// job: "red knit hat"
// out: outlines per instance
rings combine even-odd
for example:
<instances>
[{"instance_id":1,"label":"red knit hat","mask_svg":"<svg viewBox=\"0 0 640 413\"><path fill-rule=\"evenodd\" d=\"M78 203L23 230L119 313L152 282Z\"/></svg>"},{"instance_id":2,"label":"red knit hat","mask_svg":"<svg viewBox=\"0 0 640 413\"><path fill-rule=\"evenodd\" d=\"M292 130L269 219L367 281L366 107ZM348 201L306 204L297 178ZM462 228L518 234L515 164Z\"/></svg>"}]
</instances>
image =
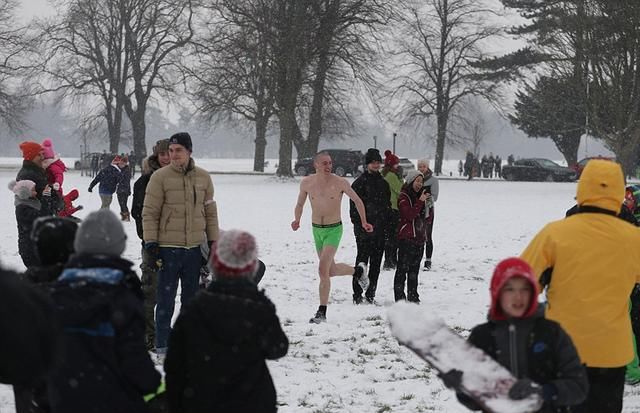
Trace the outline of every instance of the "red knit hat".
<instances>
[{"instance_id":1,"label":"red knit hat","mask_svg":"<svg viewBox=\"0 0 640 413\"><path fill-rule=\"evenodd\" d=\"M121 162L122 160L122 158L120 156L116 155L113 159L111 163L111 164L115 165Z\"/></svg>"},{"instance_id":2,"label":"red knit hat","mask_svg":"<svg viewBox=\"0 0 640 413\"><path fill-rule=\"evenodd\" d=\"M389 150L387 150L383 153L385 154L384 165L393 168L397 167L399 164L399 158L395 155Z\"/></svg>"},{"instance_id":3,"label":"red knit hat","mask_svg":"<svg viewBox=\"0 0 640 413\"><path fill-rule=\"evenodd\" d=\"M210 259L210 265L216 276L220 277L251 276L255 273L257 266L257 248L255 238L250 234L244 231L236 230L228 230L221 233L219 238L212 248Z\"/></svg>"},{"instance_id":4,"label":"red knit hat","mask_svg":"<svg viewBox=\"0 0 640 413\"><path fill-rule=\"evenodd\" d=\"M26 141L19 144L19 147L22 151L24 160L31 161L43 151L43 147L39 143L31 141Z\"/></svg>"}]
</instances>

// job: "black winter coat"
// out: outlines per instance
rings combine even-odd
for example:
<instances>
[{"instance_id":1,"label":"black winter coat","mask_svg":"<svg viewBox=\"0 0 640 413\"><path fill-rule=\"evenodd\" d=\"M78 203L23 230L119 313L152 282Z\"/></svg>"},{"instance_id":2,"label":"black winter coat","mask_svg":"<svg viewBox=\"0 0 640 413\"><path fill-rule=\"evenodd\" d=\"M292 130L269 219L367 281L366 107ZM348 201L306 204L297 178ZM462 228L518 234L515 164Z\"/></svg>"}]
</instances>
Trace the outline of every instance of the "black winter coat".
<instances>
[{"instance_id":1,"label":"black winter coat","mask_svg":"<svg viewBox=\"0 0 640 413\"><path fill-rule=\"evenodd\" d=\"M29 268L39 264L36 254L35 246L30 237L34 221L39 217L49 214L44 211L41 204L35 199L30 199L26 200L16 200L15 214L18 232L18 251L26 268Z\"/></svg>"},{"instance_id":2,"label":"black winter coat","mask_svg":"<svg viewBox=\"0 0 640 413\"><path fill-rule=\"evenodd\" d=\"M140 239L143 240L142 211L144 203L146 188L153 172L160 168L160 164L158 163L157 156L151 155L145 162L145 167L143 170L143 174L138 178L134 184L131 214L135 221L137 233Z\"/></svg>"},{"instance_id":3,"label":"black winter coat","mask_svg":"<svg viewBox=\"0 0 640 413\"><path fill-rule=\"evenodd\" d=\"M131 183L130 185L131 177L131 169L128 165L121 169L121 174L118 182L117 189L117 194L127 195L127 196L131 194Z\"/></svg>"},{"instance_id":4,"label":"black winter coat","mask_svg":"<svg viewBox=\"0 0 640 413\"><path fill-rule=\"evenodd\" d=\"M95 178L92 181L89 186L89 190L92 190L95 185L99 183L99 194L109 195L113 195L116 191L117 186L120 180L121 174L120 170L117 166L113 165L108 165L108 166L99 171Z\"/></svg>"},{"instance_id":5,"label":"black winter coat","mask_svg":"<svg viewBox=\"0 0 640 413\"><path fill-rule=\"evenodd\" d=\"M137 413L148 412L142 396L154 392L160 384L160 375L155 369L146 348L144 337L145 325L141 286L138 278L131 268L132 263L121 258L93 255L77 255L71 257L58 281L51 285L50 290L63 328L61 360L48 377L49 398L53 413Z\"/></svg>"},{"instance_id":6,"label":"black winter coat","mask_svg":"<svg viewBox=\"0 0 640 413\"><path fill-rule=\"evenodd\" d=\"M51 196L43 196L43 191L48 184L47 174L45 170L31 161L24 160L23 164L16 177L16 181L25 180L32 180L36 185L35 187L37 195L37 199L41 202L42 215L54 215L63 207L63 203L57 192L53 190L51 192Z\"/></svg>"},{"instance_id":7,"label":"black winter coat","mask_svg":"<svg viewBox=\"0 0 640 413\"><path fill-rule=\"evenodd\" d=\"M528 378L541 385L545 391L545 403L538 413L565 412L567 407L583 403L588 391L588 381L585 369L570 338L557 322L543 318L541 310L535 316L523 319L500 321L490 321L475 327L468 338L469 342L486 352L490 356L512 372L518 378ZM474 405L463 397L461 401L473 409ZM510 353L513 347L515 354Z\"/></svg>"},{"instance_id":8,"label":"black winter coat","mask_svg":"<svg viewBox=\"0 0 640 413\"><path fill-rule=\"evenodd\" d=\"M56 349L58 329L53 309L53 304L48 297L35 287L20 280L17 273L0 269L0 332L0 383L13 384L28 386L40 381L53 364Z\"/></svg>"},{"instance_id":9,"label":"black winter coat","mask_svg":"<svg viewBox=\"0 0 640 413\"><path fill-rule=\"evenodd\" d=\"M264 359L276 359L286 355L288 348L288 340L281 327L273 304L250 280L242 279L216 279L206 290L199 293L181 312L171 332L165 364L166 382L170 413L253 413L276 412L276 390Z\"/></svg>"},{"instance_id":10,"label":"black winter coat","mask_svg":"<svg viewBox=\"0 0 640 413\"><path fill-rule=\"evenodd\" d=\"M377 172L373 173L366 171L352 183L352 188L358 195L364 203L367 221L374 226L374 233L371 235L379 234L383 234L390 217L391 211L390 190L389 185L382 175ZM354 202L350 200L350 217L352 222L356 228L360 228L360 217Z\"/></svg>"}]
</instances>

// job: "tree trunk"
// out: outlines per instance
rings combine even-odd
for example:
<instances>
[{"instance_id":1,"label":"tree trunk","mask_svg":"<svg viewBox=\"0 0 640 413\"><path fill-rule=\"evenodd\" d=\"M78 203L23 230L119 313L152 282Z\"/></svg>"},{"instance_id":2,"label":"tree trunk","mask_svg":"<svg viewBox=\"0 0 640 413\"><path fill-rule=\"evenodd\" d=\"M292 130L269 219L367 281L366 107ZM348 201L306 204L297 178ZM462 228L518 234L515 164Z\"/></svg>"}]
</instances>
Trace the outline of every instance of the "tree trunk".
<instances>
[{"instance_id":1,"label":"tree trunk","mask_svg":"<svg viewBox=\"0 0 640 413\"><path fill-rule=\"evenodd\" d=\"M134 152L136 156L136 159L143 159L147 156L146 147L146 135L145 106L138 106L136 110L132 112L130 118L132 126L133 142Z\"/></svg>"},{"instance_id":2,"label":"tree trunk","mask_svg":"<svg viewBox=\"0 0 640 413\"><path fill-rule=\"evenodd\" d=\"M442 175L442 167L444 156L444 149L446 140L447 132L447 125L448 115L444 113L437 116L437 127L436 148L434 169L433 171L435 175Z\"/></svg>"},{"instance_id":3,"label":"tree trunk","mask_svg":"<svg viewBox=\"0 0 640 413\"><path fill-rule=\"evenodd\" d=\"M576 165L577 161L577 158L581 135L582 135L582 131L574 131L576 132L571 132L561 138L554 139L554 143L565 159L568 166Z\"/></svg>"},{"instance_id":4,"label":"tree trunk","mask_svg":"<svg viewBox=\"0 0 640 413\"><path fill-rule=\"evenodd\" d=\"M265 155L267 142L266 138L266 134L268 119L266 119L262 116L257 116L255 122L255 131L256 135L255 142L254 165L253 170L259 172L264 172Z\"/></svg>"},{"instance_id":5,"label":"tree trunk","mask_svg":"<svg viewBox=\"0 0 640 413\"><path fill-rule=\"evenodd\" d=\"M281 112L279 116L280 124L280 137L279 158L279 162L276 175L282 177L293 177L292 168L293 135L295 134L295 108L290 108L289 110Z\"/></svg>"}]
</instances>

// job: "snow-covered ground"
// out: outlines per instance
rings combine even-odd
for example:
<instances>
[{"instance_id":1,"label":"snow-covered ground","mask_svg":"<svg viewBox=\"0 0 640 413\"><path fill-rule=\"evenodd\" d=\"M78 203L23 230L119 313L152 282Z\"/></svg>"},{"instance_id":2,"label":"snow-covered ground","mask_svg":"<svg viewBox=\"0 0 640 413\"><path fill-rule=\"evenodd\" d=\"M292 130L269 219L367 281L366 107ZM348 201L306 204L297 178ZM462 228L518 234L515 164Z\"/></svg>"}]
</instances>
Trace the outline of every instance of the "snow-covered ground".
<instances>
[{"instance_id":1,"label":"snow-covered ground","mask_svg":"<svg viewBox=\"0 0 640 413\"><path fill-rule=\"evenodd\" d=\"M386 321L386 307L393 303L392 271L382 271L377 296L378 305L353 306L350 277L333 278L327 324L311 325L307 322L318 306L316 257L312 240L309 205L305 207L301 228L295 233L290 228L300 179L282 180L272 176L238 175L213 175L221 226L225 229L238 228L250 231L257 237L261 257L269 267L261 285L277 306L278 314L291 343L288 356L269 364L276 385L280 412L462 412L466 411L425 364L391 337ZM432 272L421 272L419 290L423 309L443 317L449 325L464 332L484 320L489 300L488 282L495 264L504 257L519 254L536 232L548 221L561 218L574 201L576 183L541 183L480 180L442 180L437 204L434 234L435 248ZM8 181L15 177L15 171L0 171L0 210L5 211L0 217L0 260L2 266L23 269L18 253L12 193L7 188ZM77 215L81 217L100 206L98 195L85 192L91 179L73 171L66 174L64 189L78 188L81 192L80 203L86 208ZM356 250L351 224L348 220L348 203L342 203L345 232L336 260L353 263ZM211 170L251 171L251 160L238 161L211 159L198 162ZM139 263L140 244L132 221L124 225L129 236L125 258ZM640 387L627 387L624 412L640 412ZM0 413L13 412L13 396L9 387L0 386ZM444 168L446 172L457 170L457 161L450 161ZM17 163L1 158L0 164ZM118 212L115 200L111 209Z\"/></svg>"}]
</instances>

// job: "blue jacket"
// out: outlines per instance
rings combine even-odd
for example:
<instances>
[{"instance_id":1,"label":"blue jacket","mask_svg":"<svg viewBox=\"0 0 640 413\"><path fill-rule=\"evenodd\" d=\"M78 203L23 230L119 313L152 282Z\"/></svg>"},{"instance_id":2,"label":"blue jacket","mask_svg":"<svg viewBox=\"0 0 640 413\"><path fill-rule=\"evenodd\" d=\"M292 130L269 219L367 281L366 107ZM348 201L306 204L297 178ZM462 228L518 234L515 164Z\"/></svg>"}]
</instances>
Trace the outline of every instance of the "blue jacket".
<instances>
[{"instance_id":1,"label":"blue jacket","mask_svg":"<svg viewBox=\"0 0 640 413\"><path fill-rule=\"evenodd\" d=\"M113 165L109 165L101 170L96 176L90 184L89 190L92 190L95 185L99 183L99 194L104 195L113 195L119 182L121 177L121 171L117 166Z\"/></svg>"}]
</instances>

